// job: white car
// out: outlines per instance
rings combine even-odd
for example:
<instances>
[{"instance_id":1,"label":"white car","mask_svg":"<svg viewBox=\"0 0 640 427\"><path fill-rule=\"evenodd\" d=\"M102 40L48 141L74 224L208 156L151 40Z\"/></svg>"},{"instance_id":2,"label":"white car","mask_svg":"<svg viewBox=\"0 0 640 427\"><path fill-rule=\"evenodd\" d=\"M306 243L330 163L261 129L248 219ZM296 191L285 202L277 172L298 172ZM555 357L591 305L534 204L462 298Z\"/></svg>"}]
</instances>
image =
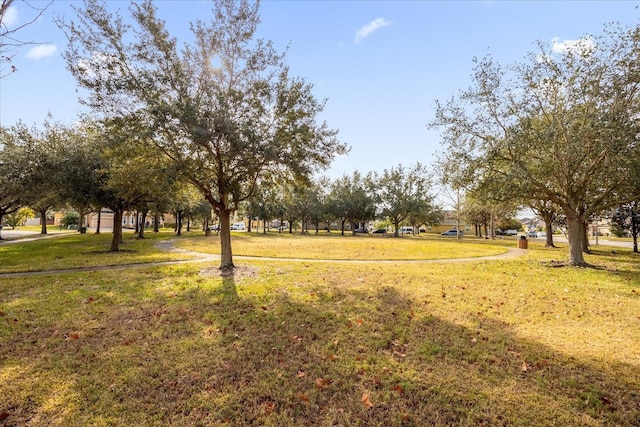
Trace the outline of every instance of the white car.
<instances>
[{"instance_id":1,"label":"white car","mask_svg":"<svg viewBox=\"0 0 640 427\"><path fill-rule=\"evenodd\" d=\"M238 223L233 223L230 228L230 230L239 231L244 231L245 229L245 224L242 222L236 222Z\"/></svg>"},{"instance_id":2,"label":"white car","mask_svg":"<svg viewBox=\"0 0 640 427\"><path fill-rule=\"evenodd\" d=\"M456 236L459 234L461 237L464 233L461 229L458 233L458 230L455 229L451 229L441 233L442 236Z\"/></svg>"},{"instance_id":3,"label":"white car","mask_svg":"<svg viewBox=\"0 0 640 427\"><path fill-rule=\"evenodd\" d=\"M546 238L546 232L537 232L536 235L537 238Z\"/></svg>"}]
</instances>

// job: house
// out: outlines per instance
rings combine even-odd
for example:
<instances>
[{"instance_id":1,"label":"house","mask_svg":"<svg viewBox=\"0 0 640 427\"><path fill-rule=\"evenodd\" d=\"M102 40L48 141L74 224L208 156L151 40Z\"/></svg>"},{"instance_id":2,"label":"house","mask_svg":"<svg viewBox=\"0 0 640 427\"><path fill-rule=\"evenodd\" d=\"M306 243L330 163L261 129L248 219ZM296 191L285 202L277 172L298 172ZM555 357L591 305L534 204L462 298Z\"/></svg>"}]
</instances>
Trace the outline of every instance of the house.
<instances>
[{"instance_id":1,"label":"house","mask_svg":"<svg viewBox=\"0 0 640 427\"><path fill-rule=\"evenodd\" d=\"M100 212L100 229L109 230L113 229L114 213L113 211L107 208L103 208ZM123 214L122 227L128 229L134 229L136 226L136 212L125 211ZM97 228L98 224L98 212L91 212L85 216L85 222L84 226L90 228ZM55 212L52 225L57 226L61 226L63 218L64 218L68 211ZM163 214L160 219L159 225L163 227L165 222L175 222L175 220L171 214ZM154 217L148 215L146 221L148 227L154 227Z\"/></svg>"},{"instance_id":2,"label":"house","mask_svg":"<svg viewBox=\"0 0 640 427\"><path fill-rule=\"evenodd\" d=\"M472 231L474 225L467 224L463 218L457 219L456 212L455 210L443 210L444 219L439 224L432 226L426 226L427 232L439 234L448 230L457 228L458 224L461 231L463 231L467 234Z\"/></svg>"}]
</instances>

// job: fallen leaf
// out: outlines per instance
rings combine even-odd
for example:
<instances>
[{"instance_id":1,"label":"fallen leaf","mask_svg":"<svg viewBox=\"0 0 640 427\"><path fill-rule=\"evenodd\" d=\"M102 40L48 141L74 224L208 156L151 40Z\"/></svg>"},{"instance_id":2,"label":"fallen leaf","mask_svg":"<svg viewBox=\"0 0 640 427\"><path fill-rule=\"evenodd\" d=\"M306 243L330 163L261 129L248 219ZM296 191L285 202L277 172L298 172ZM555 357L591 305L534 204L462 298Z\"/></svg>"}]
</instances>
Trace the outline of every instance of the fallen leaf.
<instances>
[{"instance_id":1,"label":"fallen leaf","mask_svg":"<svg viewBox=\"0 0 640 427\"><path fill-rule=\"evenodd\" d=\"M360 326L363 324L364 320L362 319L356 319L356 323Z\"/></svg>"},{"instance_id":2,"label":"fallen leaf","mask_svg":"<svg viewBox=\"0 0 640 427\"><path fill-rule=\"evenodd\" d=\"M80 339L79 338L79 334L77 333L71 333L69 337L74 340Z\"/></svg>"},{"instance_id":3,"label":"fallen leaf","mask_svg":"<svg viewBox=\"0 0 640 427\"><path fill-rule=\"evenodd\" d=\"M302 378L306 376L306 373L302 371L298 371L296 375L298 378Z\"/></svg>"},{"instance_id":4,"label":"fallen leaf","mask_svg":"<svg viewBox=\"0 0 640 427\"><path fill-rule=\"evenodd\" d=\"M316 386L319 389L323 389L327 388L330 384L330 380L321 378L318 378L315 380Z\"/></svg>"},{"instance_id":5,"label":"fallen leaf","mask_svg":"<svg viewBox=\"0 0 640 427\"><path fill-rule=\"evenodd\" d=\"M9 416L10 415L6 412L2 412L1 414L0 412L0 421L2 421L6 420Z\"/></svg>"},{"instance_id":6,"label":"fallen leaf","mask_svg":"<svg viewBox=\"0 0 640 427\"><path fill-rule=\"evenodd\" d=\"M272 413L276 406L275 402L267 401L262 404L265 406L265 414L268 415Z\"/></svg>"},{"instance_id":7,"label":"fallen leaf","mask_svg":"<svg viewBox=\"0 0 640 427\"><path fill-rule=\"evenodd\" d=\"M368 393L363 393L361 400L364 406L368 409L374 406L372 402L370 401L370 397Z\"/></svg>"},{"instance_id":8,"label":"fallen leaf","mask_svg":"<svg viewBox=\"0 0 640 427\"><path fill-rule=\"evenodd\" d=\"M401 386L397 384L395 385L391 388L399 394L403 394L404 392L404 388Z\"/></svg>"},{"instance_id":9,"label":"fallen leaf","mask_svg":"<svg viewBox=\"0 0 640 427\"><path fill-rule=\"evenodd\" d=\"M300 394L299 393L298 398L301 400L305 402L309 402L309 398L307 394Z\"/></svg>"},{"instance_id":10,"label":"fallen leaf","mask_svg":"<svg viewBox=\"0 0 640 427\"><path fill-rule=\"evenodd\" d=\"M521 370L524 372L528 371L528 367L525 361L524 363L523 361L522 365Z\"/></svg>"},{"instance_id":11,"label":"fallen leaf","mask_svg":"<svg viewBox=\"0 0 640 427\"><path fill-rule=\"evenodd\" d=\"M547 360L541 360L537 361L535 366L536 366L537 369L541 369L546 367L549 366L549 361Z\"/></svg>"}]
</instances>

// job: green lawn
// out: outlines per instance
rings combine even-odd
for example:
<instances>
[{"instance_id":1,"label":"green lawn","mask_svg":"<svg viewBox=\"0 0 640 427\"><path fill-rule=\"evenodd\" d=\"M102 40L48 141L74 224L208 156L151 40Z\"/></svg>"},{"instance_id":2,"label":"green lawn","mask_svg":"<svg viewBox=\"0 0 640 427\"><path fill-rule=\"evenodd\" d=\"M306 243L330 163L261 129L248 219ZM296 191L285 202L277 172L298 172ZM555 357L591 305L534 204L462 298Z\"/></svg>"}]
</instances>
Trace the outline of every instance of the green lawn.
<instances>
[{"instance_id":1,"label":"green lawn","mask_svg":"<svg viewBox=\"0 0 640 427\"><path fill-rule=\"evenodd\" d=\"M567 256L566 248L546 249L532 241L526 255L512 259L458 263L350 263L307 261L238 260L236 275L222 278L211 265L143 266L121 270L0 279L0 421L7 425L114 426L148 425L385 426L463 425L566 426L638 426L640 422L640 291L639 256L626 250L601 247L586 260L598 268L552 268ZM457 244L462 257L499 246L501 242L421 240L422 245ZM319 238L291 236L276 241L301 246L293 252L315 252L305 247L322 246ZM75 247L82 236L58 241L57 251L74 251L76 258L89 256ZM128 254L131 262L144 262L153 241L149 239ZM374 240L348 237L340 239L342 250ZM410 254L409 239L385 239ZM14 265L27 265L28 251L18 251ZM179 245L199 245L204 238L187 237ZM254 238L234 236L234 249ZM43 269L50 263L42 256L33 268Z\"/></svg>"},{"instance_id":2,"label":"green lawn","mask_svg":"<svg viewBox=\"0 0 640 427\"><path fill-rule=\"evenodd\" d=\"M43 239L25 242L0 244L0 273L28 271L56 270L72 268L84 268L98 266L119 265L133 263L149 263L194 258L190 256L168 253L154 247L152 243L173 237L173 233L165 231L158 233L147 232L145 240L140 240L132 233L125 233L120 252L114 253L109 252L112 234L108 233L98 235L92 234L67 233L62 235L56 235Z\"/></svg>"},{"instance_id":3,"label":"green lawn","mask_svg":"<svg viewBox=\"0 0 640 427\"><path fill-rule=\"evenodd\" d=\"M282 233L271 233L265 234L240 232L232 234L233 255L260 257L337 260L399 260L440 259L489 256L507 253L506 245L515 247L515 241L496 241L490 244L481 240L469 239L460 241L452 238L406 236L401 238L394 238L390 235L347 235L343 236L335 234L305 235ZM219 236L215 234L207 238L201 237L181 240L175 243L180 248L206 253L220 254Z\"/></svg>"}]
</instances>

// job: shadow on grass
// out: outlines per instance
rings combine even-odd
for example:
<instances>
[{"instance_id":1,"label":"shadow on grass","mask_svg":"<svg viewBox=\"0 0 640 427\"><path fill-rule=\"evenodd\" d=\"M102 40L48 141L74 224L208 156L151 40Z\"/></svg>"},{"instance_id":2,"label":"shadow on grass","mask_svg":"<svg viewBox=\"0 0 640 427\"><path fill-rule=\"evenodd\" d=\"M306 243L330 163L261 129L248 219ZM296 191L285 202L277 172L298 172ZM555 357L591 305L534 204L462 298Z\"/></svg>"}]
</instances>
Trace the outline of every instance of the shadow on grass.
<instances>
[{"instance_id":1,"label":"shadow on grass","mask_svg":"<svg viewBox=\"0 0 640 427\"><path fill-rule=\"evenodd\" d=\"M640 380L637 366L576 359L517 336L508 324L478 316L473 327L461 326L418 309L413 300L390 286L374 292L327 290L323 286L295 296L283 288L267 296L239 296L235 277L204 281L194 276L192 284L137 301L131 300L109 307L87 304L73 309L84 312L80 324L71 317L48 324L32 324L15 328L0 350L0 357L7 361L1 371L0 394L6 396L0 407L4 425L260 425L283 426L366 425L400 426L405 425L539 425L638 425L640 421ZM11 319L0 318L5 326Z\"/></svg>"}]
</instances>

